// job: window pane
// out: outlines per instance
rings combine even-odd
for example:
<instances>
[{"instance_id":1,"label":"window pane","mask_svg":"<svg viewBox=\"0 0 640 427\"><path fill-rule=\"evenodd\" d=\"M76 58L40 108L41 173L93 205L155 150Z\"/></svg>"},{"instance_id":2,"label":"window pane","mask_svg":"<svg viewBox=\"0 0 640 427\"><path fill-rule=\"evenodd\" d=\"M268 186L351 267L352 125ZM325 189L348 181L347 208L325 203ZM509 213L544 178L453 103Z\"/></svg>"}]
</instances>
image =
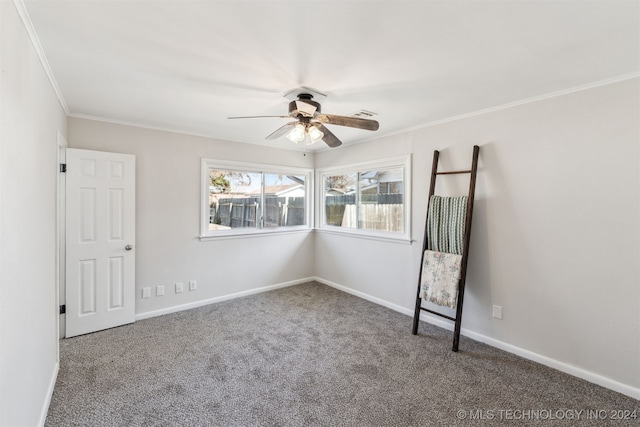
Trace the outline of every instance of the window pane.
<instances>
[{"instance_id":1,"label":"window pane","mask_svg":"<svg viewBox=\"0 0 640 427\"><path fill-rule=\"evenodd\" d=\"M209 204L210 208L209 225L209 230L223 230L237 228L260 228L261 202L261 173L221 170L211 170L209 186Z\"/></svg>"},{"instance_id":2,"label":"window pane","mask_svg":"<svg viewBox=\"0 0 640 427\"><path fill-rule=\"evenodd\" d=\"M404 193L403 176L403 168L390 169L372 170L360 173L359 180L360 204L358 208L358 228L369 230L404 232L404 221L403 198Z\"/></svg>"},{"instance_id":3,"label":"window pane","mask_svg":"<svg viewBox=\"0 0 640 427\"><path fill-rule=\"evenodd\" d=\"M264 201L265 205L265 220L264 224L266 228L274 227L297 226L306 224L305 204L306 176L274 174L265 173Z\"/></svg>"},{"instance_id":4,"label":"window pane","mask_svg":"<svg viewBox=\"0 0 640 427\"><path fill-rule=\"evenodd\" d=\"M356 195L357 173L348 173L350 174L324 176L325 218L325 223L329 225L355 228L357 225L355 220L356 216Z\"/></svg>"}]
</instances>

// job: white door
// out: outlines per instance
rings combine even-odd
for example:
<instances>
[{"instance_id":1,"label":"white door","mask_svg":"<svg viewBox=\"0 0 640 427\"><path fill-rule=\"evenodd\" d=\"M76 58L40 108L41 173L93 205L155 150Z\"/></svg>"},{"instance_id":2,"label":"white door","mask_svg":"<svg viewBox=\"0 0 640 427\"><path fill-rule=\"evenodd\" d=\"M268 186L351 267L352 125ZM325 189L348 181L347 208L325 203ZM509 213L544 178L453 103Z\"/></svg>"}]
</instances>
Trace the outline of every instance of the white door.
<instances>
[{"instance_id":1,"label":"white door","mask_svg":"<svg viewBox=\"0 0 640 427\"><path fill-rule=\"evenodd\" d=\"M67 170L66 180L66 338L134 322L135 314L135 156L131 155L74 149L66 149Z\"/></svg>"}]
</instances>

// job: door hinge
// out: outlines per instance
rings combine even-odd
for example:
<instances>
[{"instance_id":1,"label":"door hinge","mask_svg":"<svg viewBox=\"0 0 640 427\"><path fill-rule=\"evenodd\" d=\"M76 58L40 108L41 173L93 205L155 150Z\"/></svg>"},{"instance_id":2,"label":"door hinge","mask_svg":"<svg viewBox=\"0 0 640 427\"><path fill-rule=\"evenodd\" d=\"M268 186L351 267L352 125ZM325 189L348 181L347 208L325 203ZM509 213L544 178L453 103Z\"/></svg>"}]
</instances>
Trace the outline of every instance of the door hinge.
<instances>
[{"instance_id":1,"label":"door hinge","mask_svg":"<svg viewBox=\"0 0 640 427\"><path fill-rule=\"evenodd\" d=\"M59 313L61 314L65 314L66 312L66 304L64 305L60 305L59 308Z\"/></svg>"},{"instance_id":2,"label":"door hinge","mask_svg":"<svg viewBox=\"0 0 640 427\"><path fill-rule=\"evenodd\" d=\"M67 165L65 163L61 163L60 166L60 172L62 173L66 173L67 169Z\"/></svg>"}]
</instances>

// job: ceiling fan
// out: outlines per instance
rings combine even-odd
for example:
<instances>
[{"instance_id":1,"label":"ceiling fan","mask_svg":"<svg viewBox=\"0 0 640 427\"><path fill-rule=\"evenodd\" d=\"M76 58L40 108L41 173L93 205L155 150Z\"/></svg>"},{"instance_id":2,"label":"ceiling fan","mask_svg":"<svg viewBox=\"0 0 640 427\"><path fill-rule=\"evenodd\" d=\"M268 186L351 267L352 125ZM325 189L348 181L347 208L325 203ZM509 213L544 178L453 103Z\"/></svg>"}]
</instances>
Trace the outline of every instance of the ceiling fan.
<instances>
[{"instance_id":1,"label":"ceiling fan","mask_svg":"<svg viewBox=\"0 0 640 427\"><path fill-rule=\"evenodd\" d=\"M321 104L313 100L313 95L309 93L301 93L297 95L297 99L290 102L288 107L289 113L287 116L259 116L227 117L231 119L260 118L272 117L277 118L293 118L294 120L284 125L266 137L267 140L271 140L276 139L285 135L292 141L296 143L301 142L306 140L308 144L312 144L322 139L329 147L334 148L340 146L342 143L324 124L343 126L374 131L378 130L379 126L378 122L374 120L354 117L326 114L321 113Z\"/></svg>"}]
</instances>

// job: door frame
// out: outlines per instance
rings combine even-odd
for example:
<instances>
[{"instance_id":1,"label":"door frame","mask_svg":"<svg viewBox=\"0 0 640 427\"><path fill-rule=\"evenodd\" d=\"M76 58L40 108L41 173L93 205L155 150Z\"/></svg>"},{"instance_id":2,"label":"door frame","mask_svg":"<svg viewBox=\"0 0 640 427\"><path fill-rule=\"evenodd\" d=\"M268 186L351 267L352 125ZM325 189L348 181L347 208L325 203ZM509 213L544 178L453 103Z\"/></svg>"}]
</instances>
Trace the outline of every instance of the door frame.
<instances>
[{"instance_id":1,"label":"door frame","mask_svg":"<svg viewBox=\"0 0 640 427\"><path fill-rule=\"evenodd\" d=\"M55 257L56 261L56 276L55 280L56 286L56 302L55 311L58 315L56 317L56 328L59 340L65 337L65 314L60 314L60 306L65 304L66 300L65 291L66 293L66 249L66 232L65 228L66 214L66 178L65 174L61 172L60 165L66 162L66 149L68 146L67 141L60 131L57 132L56 185L56 253ZM59 346L57 360L59 361Z\"/></svg>"}]
</instances>

